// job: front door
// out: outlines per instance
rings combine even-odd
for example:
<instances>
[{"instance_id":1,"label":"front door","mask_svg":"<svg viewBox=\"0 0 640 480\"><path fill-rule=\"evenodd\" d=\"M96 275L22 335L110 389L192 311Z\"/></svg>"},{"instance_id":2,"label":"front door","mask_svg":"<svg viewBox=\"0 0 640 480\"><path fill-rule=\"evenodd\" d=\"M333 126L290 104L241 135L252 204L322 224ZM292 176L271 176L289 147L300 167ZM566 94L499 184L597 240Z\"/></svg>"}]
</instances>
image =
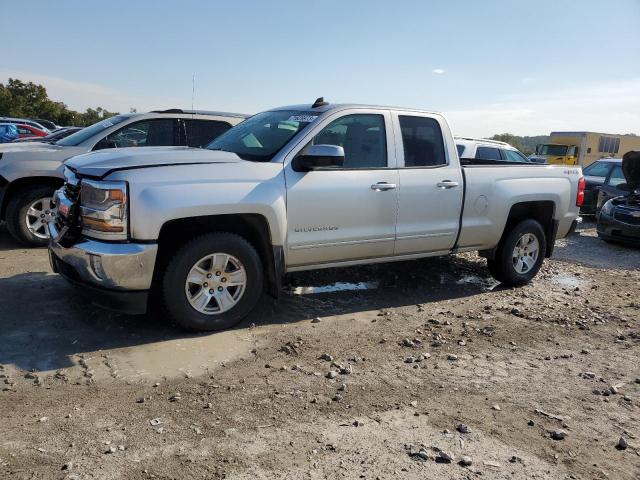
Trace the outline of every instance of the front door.
<instances>
[{"instance_id":1,"label":"front door","mask_svg":"<svg viewBox=\"0 0 640 480\"><path fill-rule=\"evenodd\" d=\"M454 145L446 145L443 139L443 130L448 128L445 122L441 123L439 118L409 112L392 114L398 140L397 149L400 187L398 216L396 228L395 255L448 251L454 246L458 232L463 194L463 180Z\"/></svg>"},{"instance_id":2,"label":"front door","mask_svg":"<svg viewBox=\"0 0 640 480\"><path fill-rule=\"evenodd\" d=\"M338 113L327 119L310 133L310 139L294 156L303 152L311 145L341 145L346 153L343 167L305 172L293 171L290 160L286 167L288 233L287 244L287 267L291 267L389 256L393 255L398 195L398 177L388 112L365 109L355 109Z\"/></svg>"}]
</instances>

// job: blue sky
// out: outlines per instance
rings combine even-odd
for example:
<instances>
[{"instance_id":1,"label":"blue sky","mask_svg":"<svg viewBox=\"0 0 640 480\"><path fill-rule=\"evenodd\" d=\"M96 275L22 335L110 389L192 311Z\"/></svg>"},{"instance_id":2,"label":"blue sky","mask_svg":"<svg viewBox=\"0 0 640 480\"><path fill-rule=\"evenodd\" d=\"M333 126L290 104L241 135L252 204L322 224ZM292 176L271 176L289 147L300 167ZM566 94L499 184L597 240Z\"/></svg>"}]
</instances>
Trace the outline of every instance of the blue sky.
<instances>
[{"instance_id":1,"label":"blue sky","mask_svg":"<svg viewBox=\"0 0 640 480\"><path fill-rule=\"evenodd\" d=\"M5 42L0 63L0 83L12 76L45 84L51 96L77 109L99 106L121 111L190 106L192 77L195 73L195 108L251 113L283 104L311 102L320 95L332 102L378 103L445 111L457 134L490 135L494 133L545 134L552 130L593 130L615 133L640 132L640 0L535 0L456 1L396 0L266 1L250 0L220 1L172 0L44 1L32 0L28 3L3 1L0 7L0 31Z\"/></svg>"}]
</instances>

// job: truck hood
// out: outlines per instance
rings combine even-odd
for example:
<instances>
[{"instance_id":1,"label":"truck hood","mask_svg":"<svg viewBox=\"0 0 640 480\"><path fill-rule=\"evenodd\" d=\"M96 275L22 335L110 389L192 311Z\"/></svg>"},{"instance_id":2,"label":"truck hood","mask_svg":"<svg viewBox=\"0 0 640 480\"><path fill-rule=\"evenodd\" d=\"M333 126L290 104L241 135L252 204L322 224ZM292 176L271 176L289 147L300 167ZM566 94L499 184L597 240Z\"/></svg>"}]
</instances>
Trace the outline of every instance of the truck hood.
<instances>
[{"instance_id":1,"label":"truck hood","mask_svg":"<svg viewBox=\"0 0 640 480\"><path fill-rule=\"evenodd\" d=\"M221 163L233 163L244 162L235 153L185 147L152 147L111 149L76 156L65 162L66 166L83 176L102 178L116 171L164 166Z\"/></svg>"},{"instance_id":2,"label":"truck hood","mask_svg":"<svg viewBox=\"0 0 640 480\"><path fill-rule=\"evenodd\" d=\"M29 151L30 152L36 152L40 151L43 152L59 151L66 148L58 145L40 142L20 142L16 143L10 142L12 143L0 144L0 153L19 152Z\"/></svg>"}]
</instances>

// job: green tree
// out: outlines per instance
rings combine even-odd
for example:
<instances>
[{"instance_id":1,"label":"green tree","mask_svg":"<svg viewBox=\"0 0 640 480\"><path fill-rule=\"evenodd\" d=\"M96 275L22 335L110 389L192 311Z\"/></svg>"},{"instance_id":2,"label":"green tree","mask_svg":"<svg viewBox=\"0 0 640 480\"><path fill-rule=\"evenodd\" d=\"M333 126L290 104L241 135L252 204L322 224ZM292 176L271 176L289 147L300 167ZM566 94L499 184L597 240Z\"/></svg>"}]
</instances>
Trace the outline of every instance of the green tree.
<instances>
[{"instance_id":1,"label":"green tree","mask_svg":"<svg viewBox=\"0 0 640 480\"><path fill-rule=\"evenodd\" d=\"M7 85L0 83L0 116L4 116L24 118L44 118L60 125L88 126L101 120L117 114L117 112L110 112L99 106L95 109L89 108L84 112L77 112L68 108L63 102L54 101L50 99L44 86L30 82L24 82L18 79L9 78Z\"/></svg>"},{"instance_id":2,"label":"green tree","mask_svg":"<svg viewBox=\"0 0 640 480\"><path fill-rule=\"evenodd\" d=\"M489 139L501 141L508 143L526 155L529 155L535 152L536 145L550 142L550 137L546 135L530 136L519 136L508 133L504 133L502 134L495 134Z\"/></svg>"}]
</instances>

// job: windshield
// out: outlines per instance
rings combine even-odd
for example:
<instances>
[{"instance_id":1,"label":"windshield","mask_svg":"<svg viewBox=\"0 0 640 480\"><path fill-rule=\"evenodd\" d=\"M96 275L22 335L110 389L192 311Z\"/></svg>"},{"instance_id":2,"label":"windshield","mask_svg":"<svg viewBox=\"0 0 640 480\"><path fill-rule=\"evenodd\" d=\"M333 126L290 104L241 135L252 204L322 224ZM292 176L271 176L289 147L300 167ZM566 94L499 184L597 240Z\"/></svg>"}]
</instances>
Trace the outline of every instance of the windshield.
<instances>
[{"instance_id":1,"label":"windshield","mask_svg":"<svg viewBox=\"0 0 640 480\"><path fill-rule=\"evenodd\" d=\"M244 160L261 161L270 161L278 152L284 146L298 133L302 131L318 118L319 114L315 112L289 111L267 111L252 116L226 132L210 143L206 148L213 150L229 151L235 153Z\"/></svg>"},{"instance_id":2,"label":"windshield","mask_svg":"<svg viewBox=\"0 0 640 480\"><path fill-rule=\"evenodd\" d=\"M541 145L538 154L545 155L558 156L562 156L566 155L567 149L569 147L562 145Z\"/></svg>"},{"instance_id":3,"label":"windshield","mask_svg":"<svg viewBox=\"0 0 640 480\"><path fill-rule=\"evenodd\" d=\"M98 133L124 121L131 117L128 115L118 115L101 121L83 129L56 142L57 145L66 146L76 146Z\"/></svg>"}]
</instances>

